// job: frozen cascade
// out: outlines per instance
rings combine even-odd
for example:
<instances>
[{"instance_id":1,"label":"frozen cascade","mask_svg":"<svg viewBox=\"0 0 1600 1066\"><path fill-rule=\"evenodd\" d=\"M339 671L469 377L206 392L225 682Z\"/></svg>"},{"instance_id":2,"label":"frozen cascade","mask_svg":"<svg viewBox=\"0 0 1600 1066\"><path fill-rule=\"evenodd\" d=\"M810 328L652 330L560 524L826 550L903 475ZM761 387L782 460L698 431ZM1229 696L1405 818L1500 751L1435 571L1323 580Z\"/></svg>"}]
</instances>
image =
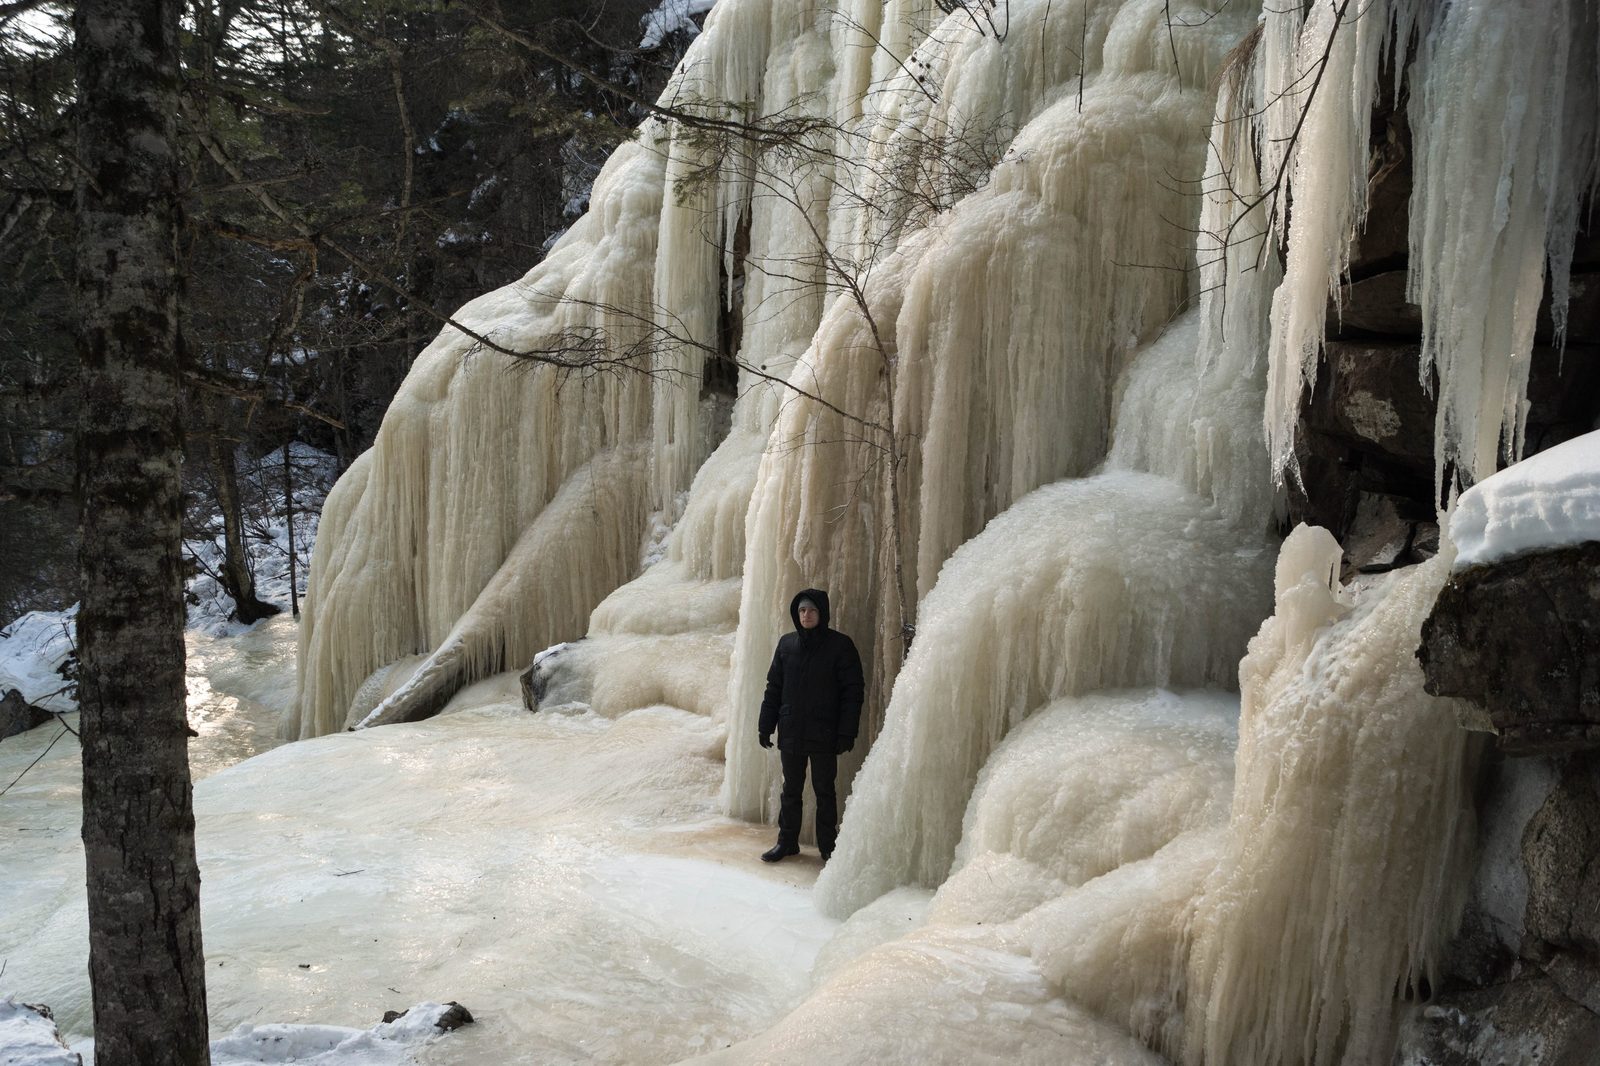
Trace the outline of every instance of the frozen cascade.
<instances>
[{"instance_id":1,"label":"frozen cascade","mask_svg":"<svg viewBox=\"0 0 1600 1066\"><path fill-rule=\"evenodd\" d=\"M1270 97L1263 111L1263 174L1283 176L1275 197L1275 229L1284 236L1287 198L1292 193L1295 206L1286 228L1287 274L1273 301L1272 372L1266 419L1276 474L1293 473L1293 433L1303 393L1314 380L1322 341L1325 298L1338 295L1352 235L1365 217L1370 116L1385 52L1398 65L1415 34L1417 55L1408 72L1414 150L1408 298L1421 305L1424 323L1422 383L1439 394L1434 460L1440 500L1520 456L1527 379L1538 308L1548 279L1558 331L1564 326L1571 260L1582 204L1600 180L1600 16L1591 0L1488 0L1443 4L1417 0L1371 0L1356 4L1317 3L1302 20L1299 4L1269 8L1261 46L1270 85L1293 87ZM1303 109L1305 121L1296 135L1293 124Z\"/></svg>"},{"instance_id":2,"label":"frozen cascade","mask_svg":"<svg viewBox=\"0 0 1600 1066\"><path fill-rule=\"evenodd\" d=\"M1432 10L1414 72L1410 117L1415 136L1415 194L1412 201L1410 298L1422 307L1424 326L1422 373L1437 375L1439 403L1435 440L1436 488L1443 500L1447 470L1453 465L1461 487L1494 474L1498 460L1513 462L1521 457L1527 384L1538 310L1548 276L1556 328L1564 331L1573 250L1582 199L1596 192L1600 156L1600 12L1591 0L1525 0L1516 4L1477 1Z\"/></svg>"},{"instance_id":3,"label":"frozen cascade","mask_svg":"<svg viewBox=\"0 0 1600 1066\"><path fill-rule=\"evenodd\" d=\"M586 639L561 646L541 669L553 682L541 699L541 706L581 704L610 719L639 707L663 704L718 718L724 717L733 631L737 625L744 545L744 520L765 438L735 428L700 469L683 513L667 541L665 556L605 598L591 614Z\"/></svg>"},{"instance_id":4,"label":"frozen cascade","mask_svg":"<svg viewBox=\"0 0 1600 1066\"><path fill-rule=\"evenodd\" d=\"M700 147L679 148L660 122L653 120L608 160L591 194L591 209L524 279L469 303L456 319L507 350L562 353L600 342L607 352L643 353L650 366L612 372L568 374L546 365L518 365L449 328L419 356L389 411L373 449L353 464L327 501L308 589L295 709L284 720L286 736L310 737L345 727L357 691L371 678L392 692L380 721L420 716L456 687L505 666L525 663L544 646L581 634L588 615L606 594L637 572L636 553L647 511L666 509L715 442L701 440L696 412L705 348L715 340L719 295L716 267L728 235L678 199L678 179L699 160ZM809 6L752 2L719 5L666 95L679 101L749 101L759 109L769 50L775 65L810 70L791 46L797 38L826 34L826 12ZM580 504L552 522L573 535L551 541L541 570L557 580L534 591L507 558L563 487L580 494L576 476L609 500L581 535L573 526ZM701 205L708 196L732 230L740 214L738 166L729 164L727 182L714 175L688 197ZM624 484L601 484L578 473L601 452L640 445L632 468L605 463ZM397 677L372 678L399 660L418 656L418 684L396 693ZM757 394L740 424L758 433L771 400ZM802 308L782 324L801 337L811 333ZM805 87L778 80L773 88L786 96ZM475 607L470 631L456 624ZM520 584L517 596L495 585ZM781 357L768 365L781 378Z\"/></svg>"},{"instance_id":5,"label":"frozen cascade","mask_svg":"<svg viewBox=\"0 0 1600 1066\"><path fill-rule=\"evenodd\" d=\"M1248 78L1232 77L1219 105L1200 230L1240 235L1205 259L1203 306L1180 319L1142 352L1127 375L1106 473L1041 489L1014 505L953 554L921 608L917 643L899 678L859 793L846 812L838 853L818 884L823 907L842 916L903 882L937 886L949 869L974 777L1006 732L1048 701L1104 688L1142 685L1231 686L1239 656L1269 606L1271 545L1261 527L1272 498L1258 422L1265 377L1263 312L1275 271L1256 267L1249 237L1264 215L1258 206L1231 224L1254 166L1250 143L1227 120L1247 99Z\"/></svg>"},{"instance_id":6,"label":"frozen cascade","mask_svg":"<svg viewBox=\"0 0 1600 1066\"><path fill-rule=\"evenodd\" d=\"M1261 626L1240 668L1242 704L1234 756L1232 698L1221 693L1108 692L1051 703L1011 733L983 769L966 812L957 868L926 903L900 889L856 913L834 940L853 951L824 950L825 978L804 1004L763 1035L704 1061L722 1063L799 1060L837 1041L839 1010L892 1059L928 1046L926 1032L943 1033L942 1013L959 1012L980 1045L949 1061L1028 1061L1047 1013L1117 1022L1143 1043L1121 1046L1079 1029L1062 1057L1122 1064L1150 1062L1141 1046L1153 1047L1177 1063L1250 1066L1388 1062L1398 1003L1428 981L1460 913L1471 859L1474 742L1456 724L1453 702L1426 696L1413 653L1421 623L1450 569L1450 554L1353 589L1338 586L1339 546L1324 530L1299 528L1277 558L1276 613ZM1065 1002L1016 991L1022 979L1045 981ZM873 931L886 921L903 923L900 936Z\"/></svg>"},{"instance_id":7,"label":"frozen cascade","mask_svg":"<svg viewBox=\"0 0 1600 1066\"><path fill-rule=\"evenodd\" d=\"M1427 696L1415 654L1422 623L1450 572L1450 550L1419 566L1385 576L1370 588L1345 590L1337 582L1340 547L1326 531L1301 526L1285 541L1277 566L1277 611L1257 635L1240 667L1242 706L1231 824L1222 857L1194 904L1190 918L1185 1063L1385 1063L1392 1053L1397 996L1414 996L1425 981L1436 984L1442 949L1457 924L1469 879L1476 741L1457 725L1454 701Z\"/></svg>"},{"instance_id":8,"label":"frozen cascade","mask_svg":"<svg viewBox=\"0 0 1600 1066\"><path fill-rule=\"evenodd\" d=\"M844 820L838 851L819 881L819 900L829 913L844 915L901 883L938 885L949 870L978 771L1009 730L1052 699L1105 689L1142 685L1198 687L1230 685L1245 644L1267 611L1272 553L1264 533L1252 539L1170 482L1147 474L1117 472L1042 488L1012 507L953 555L923 606L917 643L898 677L882 734L872 750Z\"/></svg>"},{"instance_id":9,"label":"frozen cascade","mask_svg":"<svg viewBox=\"0 0 1600 1066\"><path fill-rule=\"evenodd\" d=\"M1546 269L1559 296L1579 197L1595 180L1594 5L1377 0L1270 7L1243 49L1254 11L1159 0L1015 0L1003 40L962 9L941 22L926 1L792 4L723 0L671 91L829 119L829 152L759 156L652 125L607 166L591 214L529 279L462 312L517 344L549 338L622 306L605 328L649 337L657 370L696 383L734 318L741 371L732 431L711 455L693 387L599 380L565 406L505 387L499 357L442 338L414 373L385 437L331 498L302 672L301 733L339 727L362 680L406 655L452 685L589 628L575 648L590 705L609 717L658 699L727 720L722 808L757 819L773 810L776 761L755 746L753 711L789 594L807 583L830 588L839 625L857 637L877 686L858 751L841 762L841 788L861 771L818 902L848 919L807 1001L766 1033L707 1061L766 1061L825 1052L907 1059L936 1041L960 1061L1158 1061L1235 1066L1384 1061L1397 1002L1425 982L1458 913L1474 757L1446 702L1425 697L1411 650L1450 555L1355 590L1337 586L1338 546L1321 531L1297 530L1278 555L1276 612L1268 621L1275 478L1288 468L1300 402L1365 204L1370 113L1386 58L1416 37L1409 106L1418 149L1411 261L1441 395L1437 462L1473 478L1520 415L1519 346ZM507 558L580 482L607 497L609 517L566 540L540 576ZM683 509L666 557L632 581L645 514ZM509 438L538 475L476 468ZM578 568L597 577L546 602L544 584ZM901 614L918 623L899 678ZM1244 689L1234 756L1231 684ZM1193 249L1173 234L1199 216ZM455 434L478 449L448 461Z\"/></svg>"},{"instance_id":10,"label":"frozen cascade","mask_svg":"<svg viewBox=\"0 0 1600 1066\"><path fill-rule=\"evenodd\" d=\"M874 736L902 651L901 616L914 617L947 555L1025 493L1063 477L1088 473L1105 457L1114 383L1140 342L1159 332L1185 299L1182 272L1189 253L1175 250L1169 219L1195 217L1200 201L1167 179L1174 168L1197 173L1204 164L1211 75L1249 23L1251 11L1229 9L1200 29L1177 35L1183 76L1174 75L1162 2L1070 3L1008 5L1015 32L999 43L959 10L935 28L913 57L930 89L918 88L896 69L873 95L880 119L862 180L869 191L901 153L929 151L928 139L944 137L949 168L986 148L955 135L997 101L1015 101L1002 120L1019 128L986 183L861 264L842 242L837 259L868 267L855 293L838 294L789 381L811 394L787 396L763 461L749 514L748 551L728 705L741 711L756 706L789 595L809 583L828 586L838 625L857 640L873 686L862 735ZM753 717L730 717L725 809L738 817L766 818L775 810L776 763L755 745ZM899 445L900 529L894 529L884 428L892 415ZM1057 43L1045 55L1075 54L1086 37L1088 58L1080 88L1075 64L1035 61L1041 32ZM860 233L872 235L875 216L860 200L835 193L842 215L861 218ZM847 791L862 751L841 760L840 787ZM883 24L905 17L899 5L889 5ZM1210 12L1180 4L1198 23ZM897 561L906 586L894 587Z\"/></svg>"},{"instance_id":11,"label":"frozen cascade","mask_svg":"<svg viewBox=\"0 0 1600 1066\"><path fill-rule=\"evenodd\" d=\"M640 443L650 400L648 384L638 375L608 374L561 379L551 366L516 367L449 328L419 356L388 413L373 448L352 465L328 497L313 557L301 635L296 709L284 722L287 735L308 737L343 728L355 692L374 671L403 657L439 649L497 575L509 580L506 558L562 487L582 492L570 479L603 452ZM626 145L614 155L595 185L591 210L527 279L470 302L456 318L508 349L533 348L590 325L585 300L618 307L648 305L661 187L661 162L637 145ZM481 617L469 642L450 652L469 678L528 658L558 635L575 632L608 588L585 588L580 580L540 591L535 615ZM622 541L630 561L643 528L643 498L610 516L612 526L548 543L556 571L602 575L618 568L603 552ZM639 324L625 319L605 324L620 335L641 332Z\"/></svg>"}]
</instances>

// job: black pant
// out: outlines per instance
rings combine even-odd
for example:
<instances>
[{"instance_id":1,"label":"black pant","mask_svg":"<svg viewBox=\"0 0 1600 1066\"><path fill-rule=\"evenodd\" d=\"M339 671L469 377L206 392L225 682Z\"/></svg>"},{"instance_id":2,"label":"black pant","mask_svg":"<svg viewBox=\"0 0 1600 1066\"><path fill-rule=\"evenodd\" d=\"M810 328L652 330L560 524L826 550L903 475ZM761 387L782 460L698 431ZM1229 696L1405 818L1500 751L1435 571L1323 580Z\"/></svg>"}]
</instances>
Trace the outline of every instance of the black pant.
<instances>
[{"instance_id":1,"label":"black pant","mask_svg":"<svg viewBox=\"0 0 1600 1066\"><path fill-rule=\"evenodd\" d=\"M805 782L808 760L810 765L812 788L816 801L816 835L819 851L825 856L832 853L836 839L838 816L835 782L837 759L836 754L780 751L783 779L779 813L779 843L789 847L798 847L802 813L802 790Z\"/></svg>"}]
</instances>

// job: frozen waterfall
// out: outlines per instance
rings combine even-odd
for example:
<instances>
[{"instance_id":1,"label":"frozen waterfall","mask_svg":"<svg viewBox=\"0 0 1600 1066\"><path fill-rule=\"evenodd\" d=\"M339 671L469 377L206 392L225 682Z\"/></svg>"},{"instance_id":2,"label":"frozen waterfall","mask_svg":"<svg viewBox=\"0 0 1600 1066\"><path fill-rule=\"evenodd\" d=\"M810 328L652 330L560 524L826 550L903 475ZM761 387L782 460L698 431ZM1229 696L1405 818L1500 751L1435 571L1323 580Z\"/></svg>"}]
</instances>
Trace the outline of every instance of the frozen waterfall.
<instances>
[{"instance_id":1,"label":"frozen waterfall","mask_svg":"<svg viewBox=\"0 0 1600 1066\"><path fill-rule=\"evenodd\" d=\"M1460 915L1478 753L1447 701L1427 696L1412 652L1455 549L1393 574L1340 584L1340 545L1325 531L1301 526L1278 544L1297 428L1367 205L1372 108L1405 89L1416 151L1408 284L1424 315L1422 378L1439 398L1434 454L1439 504L1519 452L1535 317L1545 285L1563 297L1582 205L1597 183L1600 18L1593 0L1316 0L1301 4L1167 0L805 0L720 0L662 99L693 121L653 118L605 166L587 214L525 279L464 307L458 318L503 348L565 357L596 346L629 364L600 371L513 360L449 329L419 357L375 444L330 495L314 560L290 736L425 717L475 680L541 659L551 704L579 703L608 718L661 702L703 715L725 754L719 805L737 819L772 820L779 768L754 737L764 674L794 589L825 586L870 675L861 745L840 761L843 831L815 900L844 926L818 957L810 997L761 1035L703 1060L752 1063L828 1056L908 1061L937 1041L946 1060L1261 1065L1387 1062L1401 1005L1428 985Z\"/></svg>"}]
</instances>

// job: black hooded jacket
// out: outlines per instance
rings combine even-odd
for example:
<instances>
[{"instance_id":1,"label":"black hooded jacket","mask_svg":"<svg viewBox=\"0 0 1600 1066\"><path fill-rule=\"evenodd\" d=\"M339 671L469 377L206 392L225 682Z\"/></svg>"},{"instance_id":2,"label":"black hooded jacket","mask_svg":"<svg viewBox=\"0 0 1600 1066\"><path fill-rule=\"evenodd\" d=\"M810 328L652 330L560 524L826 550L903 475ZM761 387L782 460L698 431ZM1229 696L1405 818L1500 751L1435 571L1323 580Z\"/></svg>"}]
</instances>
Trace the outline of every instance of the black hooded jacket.
<instances>
[{"instance_id":1,"label":"black hooded jacket","mask_svg":"<svg viewBox=\"0 0 1600 1066\"><path fill-rule=\"evenodd\" d=\"M759 732L765 736L776 731L778 747L784 751L831 754L856 737L864 694L864 678L860 657L851 638L829 627L830 611L826 592L807 588L794 596L789 609L796 630L780 638L769 671L759 719ZM800 624L798 610L802 598L814 601L820 616L817 627L806 631Z\"/></svg>"}]
</instances>

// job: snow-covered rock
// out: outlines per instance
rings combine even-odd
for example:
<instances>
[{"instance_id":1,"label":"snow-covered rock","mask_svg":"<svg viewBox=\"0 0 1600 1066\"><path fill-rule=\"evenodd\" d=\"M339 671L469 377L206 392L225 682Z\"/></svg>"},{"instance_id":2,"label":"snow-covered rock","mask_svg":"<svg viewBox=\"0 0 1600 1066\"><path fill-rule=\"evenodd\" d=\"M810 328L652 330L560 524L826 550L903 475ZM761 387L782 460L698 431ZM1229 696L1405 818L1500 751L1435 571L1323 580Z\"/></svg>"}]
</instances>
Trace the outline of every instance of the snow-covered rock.
<instances>
[{"instance_id":1,"label":"snow-covered rock","mask_svg":"<svg viewBox=\"0 0 1600 1066\"><path fill-rule=\"evenodd\" d=\"M1450 535L1457 547L1455 570L1486 564L1522 553L1600 540L1600 431L1595 431L1543 451L1479 482L1461 496L1450 522Z\"/></svg>"},{"instance_id":2,"label":"snow-covered rock","mask_svg":"<svg viewBox=\"0 0 1600 1066\"><path fill-rule=\"evenodd\" d=\"M75 657L75 642L77 605L64 610L51 612L35 611L23 615L0 630L0 693L13 688L20 691L24 700L43 709L65 713L78 710L73 689L60 669Z\"/></svg>"},{"instance_id":3,"label":"snow-covered rock","mask_svg":"<svg viewBox=\"0 0 1600 1066\"><path fill-rule=\"evenodd\" d=\"M61 1040L55 1022L47 1009L19 1002L11 995L0 997L0 1062L7 1066L81 1066L83 1060Z\"/></svg>"}]
</instances>

